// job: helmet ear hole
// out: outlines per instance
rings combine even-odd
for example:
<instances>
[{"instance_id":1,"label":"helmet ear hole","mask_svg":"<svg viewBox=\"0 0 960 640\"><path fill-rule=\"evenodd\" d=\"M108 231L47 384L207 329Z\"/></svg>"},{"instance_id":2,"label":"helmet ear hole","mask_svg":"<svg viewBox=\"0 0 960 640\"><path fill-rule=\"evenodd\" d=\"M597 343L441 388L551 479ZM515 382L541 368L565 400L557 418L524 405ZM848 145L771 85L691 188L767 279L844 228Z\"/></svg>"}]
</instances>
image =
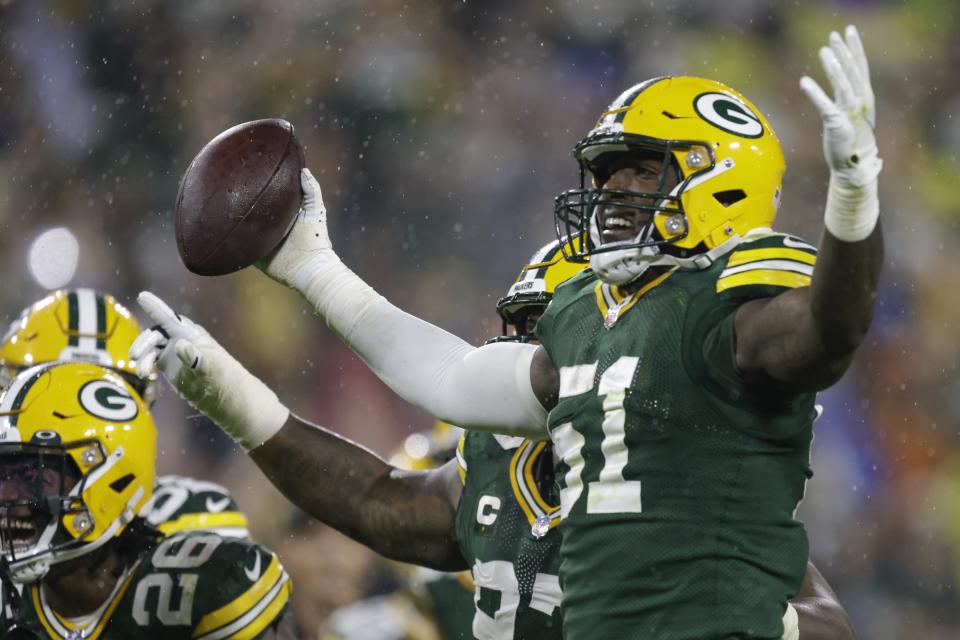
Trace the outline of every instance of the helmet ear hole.
<instances>
[{"instance_id":1,"label":"helmet ear hole","mask_svg":"<svg viewBox=\"0 0 960 640\"><path fill-rule=\"evenodd\" d=\"M118 493L122 493L123 491L136 477L132 474L128 474L116 480L109 485L111 489Z\"/></svg>"},{"instance_id":2,"label":"helmet ear hole","mask_svg":"<svg viewBox=\"0 0 960 640\"><path fill-rule=\"evenodd\" d=\"M714 199L724 207L728 207L746 198L746 193L741 189L732 189L714 193L713 195Z\"/></svg>"}]
</instances>

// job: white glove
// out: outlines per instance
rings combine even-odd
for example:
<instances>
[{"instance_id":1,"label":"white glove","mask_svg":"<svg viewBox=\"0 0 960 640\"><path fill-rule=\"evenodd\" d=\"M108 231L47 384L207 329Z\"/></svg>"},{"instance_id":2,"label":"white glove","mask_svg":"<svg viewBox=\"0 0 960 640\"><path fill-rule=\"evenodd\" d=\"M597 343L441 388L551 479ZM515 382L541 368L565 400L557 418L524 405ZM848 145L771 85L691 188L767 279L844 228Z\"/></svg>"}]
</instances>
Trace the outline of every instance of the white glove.
<instances>
[{"instance_id":1,"label":"white glove","mask_svg":"<svg viewBox=\"0 0 960 640\"><path fill-rule=\"evenodd\" d=\"M266 385L250 373L210 336L203 327L176 313L151 292L141 292L138 297L139 304L156 325L140 334L129 349L129 356L137 362L137 373L141 378L149 375L155 363L182 397L193 407L211 419L247 451L262 444L280 430L289 416L289 411Z\"/></svg>"},{"instance_id":2,"label":"white glove","mask_svg":"<svg viewBox=\"0 0 960 640\"><path fill-rule=\"evenodd\" d=\"M786 611L782 619L783 623L784 631L780 640L799 640L800 636L799 625L799 620L797 612L793 606L788 601Z\"/></svg>"},{"instance_id":3,"label":"white glove","mask_svg":"<svg viewBox=\"0 0 960 640\"><path fill-rule=\"evenodd\" d=\"M326 211L319 184L307 168L301 170L302 205L294 224L284 241L273 253L255 265L273 279L299 292L313 307L318 315L342 337L346 336L367 306L381 298L377 293L344 265L332 248L326 225Z\"/></svg>"},{"instance_id":4,"label":"white glove","mask_svg":"<svg viewBox=\"0 0 960 640\"><path fill-rule=\"evenodd\" d=\"M824 154L831 171L831 178L825 217L826 228L839 239L851 242L862 240L869 236L875 227L879 214L877 195L877 178L882 167L882 161L879 157L874 133L875 119L875 100L869 77L868 63L858 32L851 24L845 31L845 41L836 31L830 34L828 47L822 47L819 52L822 65L834 91L834 100L830 99L816 81L806 75L800 79L800 87L819 111L823 122L823 142Z\"/></svg>"},{"instance_id":5,"label":"white glove","mask_svg":"<svg viewBox=\"0 0 960 640\"><path fill-rule=\"evenodd\" d=\"M293 226L282 243L272 254L256 265L267 275L277 281L299 290L298 282L302 284L305 276L304 271L312 271L311 265L319 257L331 257L339 262L333 251L326 224L326 210L319 184L308 169L304 168L301 172L301 186L303 193L302 205Z\"/></svg>"}]
</instances>

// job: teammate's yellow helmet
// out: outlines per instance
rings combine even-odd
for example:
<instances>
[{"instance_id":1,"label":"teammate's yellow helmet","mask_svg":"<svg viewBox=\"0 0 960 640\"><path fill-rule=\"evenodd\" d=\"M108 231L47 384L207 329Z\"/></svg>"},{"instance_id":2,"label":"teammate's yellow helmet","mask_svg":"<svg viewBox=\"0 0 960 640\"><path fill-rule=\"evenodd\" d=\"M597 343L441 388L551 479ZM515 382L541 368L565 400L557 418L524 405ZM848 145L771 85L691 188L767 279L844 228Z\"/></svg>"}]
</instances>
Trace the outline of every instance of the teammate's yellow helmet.
<instances>
[{"instance_id":1,"label":"teammate's yellow helmet","mask_svg":"<svg viewBox=\"0 0 960 640\"><path fill-rule=\"evenodd\" d=\"M122 375L149 405L155 397L155 374L145 381L136 376L136 363L128 358L128 349L141 330L133 315L110 295L86 288L75 288L55 291L27 308L11 325L0 346L0 389L6 386L21 371L34 365L54 361L75 361L90 362L114 369Z\"/></svg>"},{"instance_id":2,"label":"teammate's yellow helmet","mask_svg":"<svg viewBox=\"0 0 960 640\"><path fill-rule=\"evenodd\" d=\"M736 235L742 236L752 229L772 226L779 205L785 162L778 138L764 115L740 93L716 81L683 76L654 78L626 90L601 115L596 125L573 151L581 169L581 188L563 193L555 199L555 214L558 236L590 233L591 242L577 250L568 244L566 248L575 259L628 248L646 248L674 258L663 263L703 266L696 258ZM654 193L618 192L602 188L626 153L661 159L660 187ZM602 245L594 220L597 210L608 205L651 212L652 217L634 239ZM667 192L668 177L676 179L677 185Z\"/></svg>"},{"instance_id":3,"label":"teammate's yellow helmet","mask_svg":"<svg viewBox=\"0 0 960 640\"><path fill-rule=\"evenodd\" d=\"M89 363L48 363L22 371L0 399L0 543L12 577L21 582L33 582L43 577L51 565L89 553L118 536L151 500L155 478L156 430L146 405L117 372Z\"/></svg>"},{"instance_id":4,"label":"teammate's yellow helmet","mask_svg":"<svg viewBox=\"0 0 960 640\"><path fill-rule=\"evenodd\" d=\"M503 322L502 335L489 342L511 341L528 342L532 336L532 331L536 321L546 308L558 286L589 266L584 262L575 262L567 259L562 246L568 244L573 247L573 251L581 251L582 236L578 236L569 241L554 240L538 250L522 268L516 280L511 286L506 295L497 302L496 309ZM509 331L511 325L515 332L511 335Z\"/></svg>"}]
</instances>

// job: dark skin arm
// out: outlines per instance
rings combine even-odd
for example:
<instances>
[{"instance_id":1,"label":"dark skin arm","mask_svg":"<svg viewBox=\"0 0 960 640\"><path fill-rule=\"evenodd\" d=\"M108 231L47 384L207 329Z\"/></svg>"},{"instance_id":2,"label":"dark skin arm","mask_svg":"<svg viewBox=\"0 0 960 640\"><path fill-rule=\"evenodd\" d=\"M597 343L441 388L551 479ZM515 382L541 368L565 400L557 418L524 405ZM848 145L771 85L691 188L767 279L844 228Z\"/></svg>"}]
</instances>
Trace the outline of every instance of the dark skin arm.
<instances>
[{"instance_id":1,"label":"dark skin arm","mask_svg":"<svg viewBox=\"0 0 960 640\"><path fill-rule=\"evenodd\" d=\"M438 469L423 471L406 471L391 466L364 447L305 421L291 414L282 429L267 442L250 452L250 456L268 478L288 499L313 517L389 558L445 571L456 571L468 568L456 540L455 515L461 489L454 459Z\"/></svg>"},{"instance_id":2,"label":"dark skin arm","mask_svg":"<svg viewBox=\"0 0 960 640\"><path fill-rule=\"evenodd\" d=\"M851 243L838 240L825 229L810 287L793 289L774 297L747 302L736 311L736 366L746 374L760 374L778 381L791 391L814 391L828 388L843 375L867 332L873 317L876 289L883 261L883 243L880 223L866 240ZM559 380L556 369L545 350L540 346L531 363L531 383L540 402L548 410L556 405Z\"/></svg>"},{"instance_id":3,"label":"dark skin arm","mask_svg":"<svg viewBox=\"0 0 960 640\"><path fill-rule=\"evenodd\" d=\"M735 319L737 366L746 374L761 373L784 384L786 388L795 391L813 391L828 388L843 375L867 332L873 316L877 284L883 261L882 234L879 223L872 234L860 242L843 242L824 230L810 287L794 289L772 298L750 301L739 308Z\"/></svg>"},{"instance_id":4,"label":"dark skin arm","mask_svg":"<svg viewBox=\"0 0 960 640\"><path fill-rule=\"evenodd\" d=\"M806 574L800 592L790 601L798 614L800 634L801 640L857 640L852 625L847 614L839 602L838 598L824 578L812 563L808 563Z\"/></svg>"},{"instance_id":5,"label":"dark skin arm","mask_svg":"<svg viewBox=\"0 0 960 640\"><path fill-rule=\"evenodd\" d=\"M530 372L532 389L538 400L545 409L550 410L557 404L559 392L559 374L552 360L543 346L539 346L535 352L532 360Z\"/></svg>"}]
</instances>

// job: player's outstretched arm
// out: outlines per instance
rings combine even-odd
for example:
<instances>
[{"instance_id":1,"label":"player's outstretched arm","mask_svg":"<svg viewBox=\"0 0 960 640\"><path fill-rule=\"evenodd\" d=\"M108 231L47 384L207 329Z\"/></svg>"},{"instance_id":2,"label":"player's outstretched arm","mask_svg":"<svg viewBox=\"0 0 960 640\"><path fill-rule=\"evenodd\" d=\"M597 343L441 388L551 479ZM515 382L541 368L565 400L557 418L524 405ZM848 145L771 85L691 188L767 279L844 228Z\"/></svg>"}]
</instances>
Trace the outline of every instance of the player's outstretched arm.
<instances>
[{"instance_id":1,"label":"player's outstretched arm","mask_svg":"<svg viewBox=\"0 0 960 640\"><path fill-rule=\"evenodd\" d=\"M456 507L462 487L457 473L456 460L451 460L440 468L422 471L407 471L391 466L373 453L357 444L305 421L292 414L287 423L273 438L250 452L250 456L268 478L291 501L310 515L389 558L445 571L468 569L459 548L456 536Z\"/></svg>"},{"instance_id":2,"label":"player's outstretched arm","mask_svg":"<svg viewBox=\"0 0 960 640\"><path fill-rule=\"evenodd\" d=\"M740 308L736 317L737 365L744 371L760 371L798 390L816 390L828 387L843 375L872 321L877 284L883 260L883 245L879 221L878 176L883 162L879 159L874 132L875 104L867 60L856 28L847 26L844 39L835 32L830 35L829 46L820 49L820 59L835 94L832 100L811 77L801 78L801 87L821 115L823 126L823 145L830 172L824 231L810 287L791 290L771 299L751 301Z\"/></svg>"},{"instance_id":3,"label":"player's outstretched arm","mask_svg":"<svg viewBox=\"0 0 960 640\"><path fill-rule=\"evenodd\" d=\"M455 466L420 472L407 472L394 468L361 446L292 415L265 384L250 373L208 334L201 326L176 313L154 295L144 291L137 300L157 325L141 334L131 347L130 356L138 362L138 373L147 376L155 363L187 402L210 418L248 452L267 477L296 505L319 520L388 557L444 570L466 569L455 535L455 511L461 488Z\"/></svg>"},{"instance_id":4,"label":"player's outstretched arm","mask_svg":"<svg viewBox=\"0 0 960 640\"><path fill-rule=\"evenodd\" d=\"M500 343L476 348L443 330L398 309L347 268L332 249L326 226L326 212L319 185L308 170L304 170L302 177L304 205L290 233L281 246L258 267L272 278L298 291L341 338L378 376L400 396L438 418L467 428L543 438L546 414L540 401L540 390L531 384L531 364L537 348L530 345Z\"/></svg>"},{"instance_id":5,"label":"player's outstretched arm","mask_svg":"<svg viewBox=\"0 0 960 640\"><path fill-rule=\"evenodd\" d=\"M851 620L841 605L836 595L824 578L812 563L808 563L807 571L800 591L791 603L797 615L799 633L798 640L856 640Z\"/></svg>"}]
</instances>

